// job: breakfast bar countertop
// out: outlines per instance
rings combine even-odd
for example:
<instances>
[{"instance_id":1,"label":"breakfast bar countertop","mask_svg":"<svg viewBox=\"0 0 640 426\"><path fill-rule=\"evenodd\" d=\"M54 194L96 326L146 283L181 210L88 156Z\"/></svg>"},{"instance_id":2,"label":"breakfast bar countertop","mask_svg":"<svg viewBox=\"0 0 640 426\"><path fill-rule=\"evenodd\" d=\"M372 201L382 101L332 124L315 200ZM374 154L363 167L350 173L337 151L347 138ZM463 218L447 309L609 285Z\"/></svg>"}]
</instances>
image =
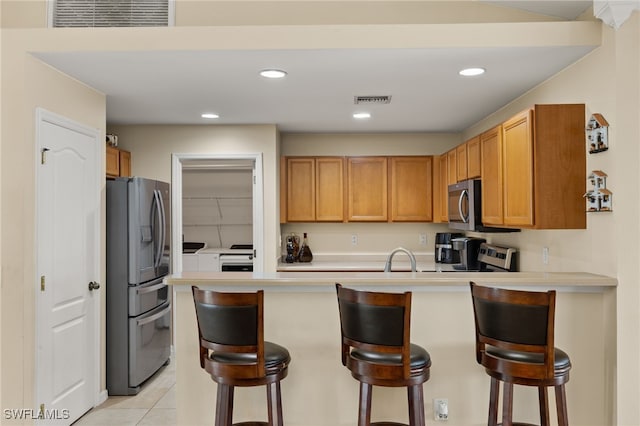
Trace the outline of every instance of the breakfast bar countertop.
<instances>
[{"instance_id":1,"label":"breakfast bar countertop","mask_svg":"<svg viewBox=\"0 0 640 426\"><path fill-rule=\"evenodd\" d=\"M617 279L606 276L581 272L457 272L453 273L439 272L350 272L346 271L322 272L301 272L185 272L173 274L165 278L165 282L173 286L207 285L245 287L249 288L259 286L266 289L270 287L297 289L304 287L333 286L336 282L355 285L385 286L396 285L417 290L421 289L451 287L466 287L471 280L481 285L528 286L544 288L569 289L588 291L599 291L617 286Z\"/></svg>"}]
</instances>

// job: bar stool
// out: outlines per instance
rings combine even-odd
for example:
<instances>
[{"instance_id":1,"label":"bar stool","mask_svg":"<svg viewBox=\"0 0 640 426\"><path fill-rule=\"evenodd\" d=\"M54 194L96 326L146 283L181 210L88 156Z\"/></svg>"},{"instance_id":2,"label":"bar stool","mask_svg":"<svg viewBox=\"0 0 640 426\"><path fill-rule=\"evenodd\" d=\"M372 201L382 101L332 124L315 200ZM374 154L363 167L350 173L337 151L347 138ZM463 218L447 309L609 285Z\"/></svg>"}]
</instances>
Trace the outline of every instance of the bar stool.
<instances>
[{"instance_id":1,"label":"bar stool","mask_svg":"<svg viewBox=\"0 0 640 426\"><path fill-rule=\"evenodd\" d=\"M218 385L215 422L215 426L232 426L234 388L267 385L268 422L243 422L242 425L254 425L283 426L283 421L280 383L287 375L291 356L285 347L264 340L263 325L263 290L252 293L222 293L209 290L200 290L197 286L192 286L199 333L200 351L200 364Z\"/></svg>"},{"instance_id":2,"label":"bar stool","mask_svg":"<svg viewBox=\"0 0 640 426\"><path fill-rule=\"evenodd\" d=\"M512 420L513 398L513 384L538 387L541 426L549 425L549 412L547 388L553 386L555 390L558 422L558 426L568 426L568 415L566 401L565 384L569 379L571 364L569 356L563 351L554 347L554 339L555 291L539 292L509 290L477 286L474 282L470 283L473 304L476 334L476 352L477 362L483 366L491 379L488 425L497 425L500 381L504 383L502 422L503 426L512 426Z\"/></svg>"},{"instance_id":3,"label":"bar stool","mask_svg":"<svg viewBox=\"0 0 640 426\"><path fill-rule=\"evenodd\" d=\"M402 425L398 423L382 422L371 423L371 401L373 386L396 387L407 387L410 426L425 426L423 384L430 378L431 357L425 349L410 342L411 293L387 293L360 291L346 288L336 283L341 329L342 345L341 350L342 364L350 370L353 377L360 382L358 426L381 425Z\"/></svg>"}]
</instances>

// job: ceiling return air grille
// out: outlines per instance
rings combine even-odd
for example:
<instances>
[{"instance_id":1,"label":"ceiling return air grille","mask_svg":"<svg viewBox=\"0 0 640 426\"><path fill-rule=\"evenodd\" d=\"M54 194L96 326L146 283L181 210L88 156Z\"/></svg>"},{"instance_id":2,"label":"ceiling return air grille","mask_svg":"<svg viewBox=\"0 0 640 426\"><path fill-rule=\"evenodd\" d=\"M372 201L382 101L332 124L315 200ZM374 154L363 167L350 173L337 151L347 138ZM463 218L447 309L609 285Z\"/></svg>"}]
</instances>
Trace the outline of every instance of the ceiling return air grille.
<instances>
[{"instance_id":1,"label":"ceiling return air grille","mask_svg":"<svg viewBox=\"0 0 640 426\"><path fill-rule=\"evenodd\" d=\"M169 20L169 0L55 0L52 13L52 27L167 27Z\"/></svg>"},{"instance_id":2,"label":"ceiling return air grille","mask_svg":"<svg viewBox=\"0 0 640 426\"><path fill-rule=\"evenodd\" d=\"M391 96L386 95L382 96L354 96L354 104L358 105L359 104L389 104L391 101Z\"/></svg>"}]
</instances>

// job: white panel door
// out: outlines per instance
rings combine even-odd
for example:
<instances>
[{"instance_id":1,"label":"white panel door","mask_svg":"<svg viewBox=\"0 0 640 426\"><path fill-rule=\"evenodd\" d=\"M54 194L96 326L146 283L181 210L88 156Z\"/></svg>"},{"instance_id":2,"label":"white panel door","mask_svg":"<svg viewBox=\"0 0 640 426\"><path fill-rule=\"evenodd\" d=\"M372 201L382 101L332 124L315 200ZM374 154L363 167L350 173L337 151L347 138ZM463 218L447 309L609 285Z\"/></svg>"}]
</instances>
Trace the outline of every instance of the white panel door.
<instances>
[{"instance_id":1,"label":"white panel door","mask_svg":"<svg viewBox=\"0 0 640 426\"><path fill-rule=\"evenodd\" d=\"M98 132L40 110L38 121L37 198L37 229L38 261L36 325L37 329L36 394L38 409L44 404L42 424L69 424L93 407L97 397L96 370L99 366L99 354L95 348L96 318L100 290L90 289L99 277L99 225L100 221L98 149L104 149L103 144L98 143Z\"/></svg>"}]
</instances>

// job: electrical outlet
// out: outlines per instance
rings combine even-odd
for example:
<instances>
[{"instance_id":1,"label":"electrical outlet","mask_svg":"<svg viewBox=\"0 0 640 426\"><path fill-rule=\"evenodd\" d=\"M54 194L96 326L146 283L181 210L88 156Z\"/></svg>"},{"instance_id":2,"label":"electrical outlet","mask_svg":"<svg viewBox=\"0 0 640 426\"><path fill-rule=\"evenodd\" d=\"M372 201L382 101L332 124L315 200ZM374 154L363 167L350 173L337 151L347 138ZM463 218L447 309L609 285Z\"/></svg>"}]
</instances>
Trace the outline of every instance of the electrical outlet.
<instances>
[{"instance_id":1,"label":"electrical outlet","mask_svg":"<svg viewBox=\"0 0 640 426\"><path fill-rule=\"evenodd\" d=\"M356 234L352 234L351 237L351 244L355 246L356 245L358 244L358 236Z\"/></svg>"},{"instance_id":2,"label":"electrical outlet","mask_svg":"<svg viewBox=\"0 0 640 426\"><path fill-rule=\"evenodd\" d=\"M423 246L426 246L427 244L427 235L425 234L419 234L419 244Z\"/></svg>"},{"instance_id":3,"label":"electrical outlet","mask_svg":"<svg viewBox=\"0 0 640 426\"><path fill-rule=\"evenodd\" d=\"M444 421L448 420L448 414L449 416L448 407L448 399L444 398L434 398L433 401L433 405L434 419L437 421Z\"/></svg>"},{"instance_id":4,"label":"electrical outlet","mask_svg":"<svg viewBox=\"0 0 640 426\"><path fill-rule=\"evenodd\" d=\"M542 250L542 261L544 265L547 265L549 260L549 248L547 247L543 247Z\"/></svg>"}]
</instances>

